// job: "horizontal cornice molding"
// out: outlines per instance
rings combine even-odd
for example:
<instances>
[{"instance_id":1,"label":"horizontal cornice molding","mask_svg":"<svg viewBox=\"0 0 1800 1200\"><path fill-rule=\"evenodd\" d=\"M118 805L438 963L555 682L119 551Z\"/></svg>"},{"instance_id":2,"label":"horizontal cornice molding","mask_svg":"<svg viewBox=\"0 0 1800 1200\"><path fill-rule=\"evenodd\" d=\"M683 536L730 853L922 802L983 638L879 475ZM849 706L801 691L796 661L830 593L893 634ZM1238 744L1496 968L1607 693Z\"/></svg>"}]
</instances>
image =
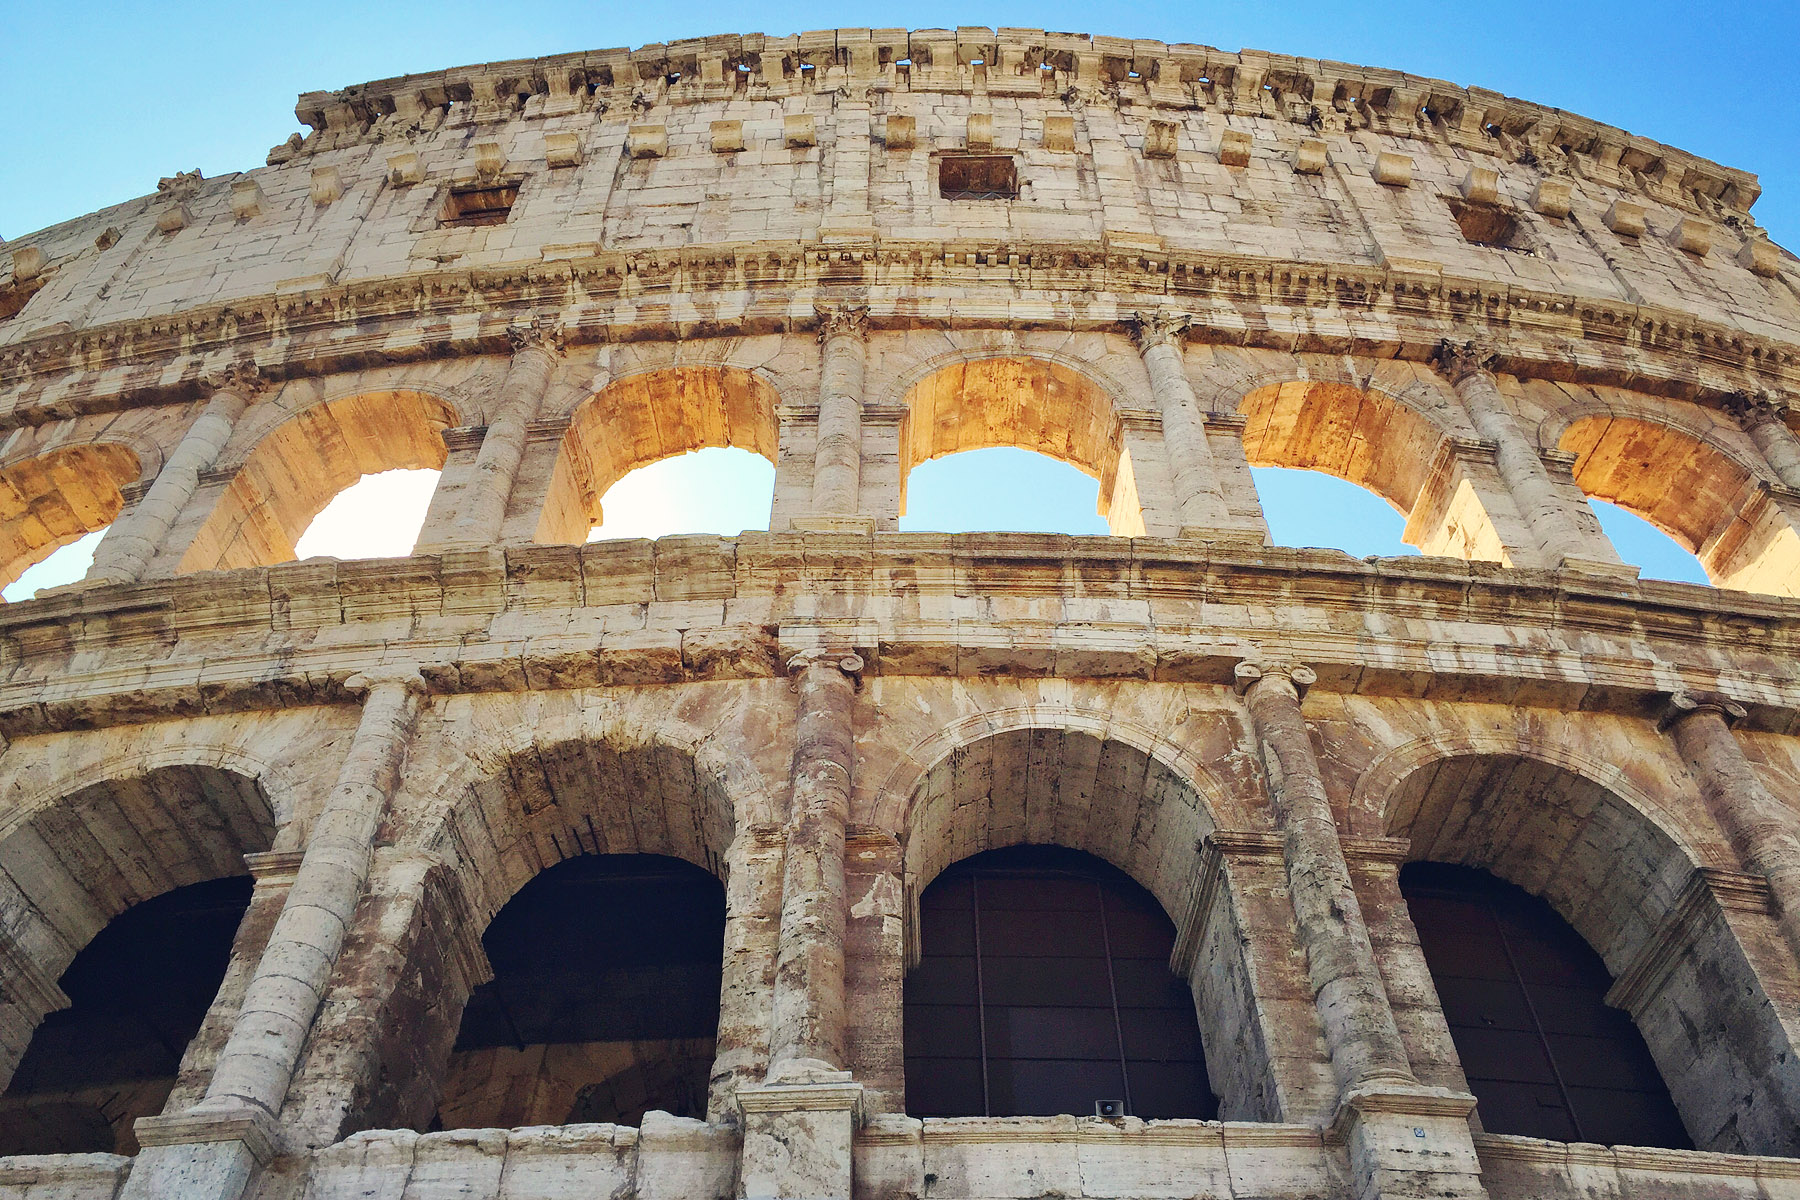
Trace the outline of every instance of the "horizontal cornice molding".
<instances>
[{"instance_id":1,"label":"horizontal cornice molding","mask_svg":"<svg viewBox=\"0 0 1800 1200\"><path fill-rule=\"evenodd\" d=\"M1609 385L1717 404L1750 386L1800 392L1800 347L1667 308L1551 293L1485 280L1377 266L1306 264L1242 256L1113 248L1103 244L883 242L861 247L752 243L596 254L587 258L387 277L248 298L76 330L52 330L0 348L0 429L192 397L202 390L201 374L222 359L255 358L270 379L325 375L382 363L510 352L506 329L522 317L555 310L570 345L783 333L812 327L814 305L849 296L868 299L871 329L996 328L1126 332L1134 312L1153 304L1192 314L1193 342L1427 361L1445 336L1492 342L1496 369L1527 377ZM997 290L989 312L980 305L984 284ZM908 287L900 300L880 296L901 281Z\"/></svg>"}]
</instances>

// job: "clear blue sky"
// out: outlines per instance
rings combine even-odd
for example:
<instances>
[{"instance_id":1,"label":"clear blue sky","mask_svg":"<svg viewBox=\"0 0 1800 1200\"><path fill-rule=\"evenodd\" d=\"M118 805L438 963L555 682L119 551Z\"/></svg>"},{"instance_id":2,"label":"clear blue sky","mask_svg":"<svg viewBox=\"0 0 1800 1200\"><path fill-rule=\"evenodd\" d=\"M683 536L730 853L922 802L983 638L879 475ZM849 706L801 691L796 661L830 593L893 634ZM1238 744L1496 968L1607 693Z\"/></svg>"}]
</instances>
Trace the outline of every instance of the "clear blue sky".
<instances>
[{"instance_id":1,"label":"clear blue sky","mask_svg":"<svg viewBox=\"0 0 1800 1200\"><path fill-rule=\"evenodd\" d=\"M1116 9L1066 4L686 4L677 6L535 3L246 4L40 3L0 0L0 236L10 237L153 190L159 177L198 166L208 176L260 166L268 149L300 129L291 113L297 93L454 65L729 32L785 33L832 27L1024 26L1259 49L1387 67L1489 88L1588 116L1760 175L1766 193L1754 212L1779 243L1800 244L1800 131L1781 99L1800 47L1800 5L1790 0L1693 4L1524 0L1517 3L1140 3ZM939 463L940 481L914 476L910 526L1049 524L1072 532L1093 528L1092 491L1072 492L1068 475L1021 475L1023 455ZM1261 474L1278 540L1340 545L1358 555L1394 549L1356 539L1399 524L1379 500L1347 513L1330 482L1304 486ZM674 480L663 494L686 495L697 485ZM1667 576L1683 566L1673 559L1650 570ZM1046 511L1044 487L1066 494ZM1027 512L1008 511L1021 496L1034 501ZM933 490L948 496L945 510L933 509ZM1341 519L1336 532L1320 522L1329 513Z\"/></svg>"}]
</instances>

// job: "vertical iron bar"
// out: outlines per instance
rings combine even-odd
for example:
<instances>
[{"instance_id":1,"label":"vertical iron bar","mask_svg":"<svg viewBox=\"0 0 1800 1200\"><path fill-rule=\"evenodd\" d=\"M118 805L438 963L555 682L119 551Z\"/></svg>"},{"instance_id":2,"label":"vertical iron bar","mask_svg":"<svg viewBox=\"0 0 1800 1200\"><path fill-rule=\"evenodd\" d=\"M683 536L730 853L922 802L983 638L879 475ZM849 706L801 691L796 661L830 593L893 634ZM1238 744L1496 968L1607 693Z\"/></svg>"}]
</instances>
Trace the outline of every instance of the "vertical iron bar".
<instances>
[{"instance_id":1,"label":"vertical iron bar","mask_svg":"<svg viewBox=\"0 0 1800 1200\"><path fill-rule=\"evenodd\" d=\"M984 1116L992 1116L989 1079L988 1048L985 1007L978 872L971 871L970 875L974 939L974 947L977 993L978 1020L980 1039L981 1070Z\"/></svg>"},{"instance_id":2,"label":"vertical iron bar","mask_svg":"<svg viewBox=\"0 0 1800 1200\"><path fill-rule=\"evenodd\" d=\"M1099 913L1106 963L1112 1015L1120 1062L1125 1114L1132 1115L1133 1108L1128 1068L1124 1041L1105 903L1105 890L1100 881L1095 883L1099 906Z\"/></svg>"}]
</instances>

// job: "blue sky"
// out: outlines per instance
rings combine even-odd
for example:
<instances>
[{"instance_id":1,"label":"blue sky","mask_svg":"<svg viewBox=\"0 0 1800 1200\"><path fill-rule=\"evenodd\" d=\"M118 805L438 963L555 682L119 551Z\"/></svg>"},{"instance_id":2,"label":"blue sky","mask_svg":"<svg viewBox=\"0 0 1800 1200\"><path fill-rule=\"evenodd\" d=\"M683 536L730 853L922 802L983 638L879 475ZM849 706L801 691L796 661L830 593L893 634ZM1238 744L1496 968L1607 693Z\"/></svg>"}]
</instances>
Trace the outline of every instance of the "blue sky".
<instances>
[{"instance_id":1,"label":"blue sky","mask_svg":"<svg viewBox=\"0 0 1800 1200\"><path fill-rule=\"evenodd\" d=\"M10 237L153 190L159 177L198 167L209 176L254 167L298 126L291 112L297 93L461 64L729 32L785 33L831 27L1023 26L1245 47L1387 67L1484 87L1567 109L1760 175L1765 192L1754 213L1779 243L1800 244L1800 132L1780 98L1800 41L1800 3L1786 2L1642 3L1525 0L1510 4L1140 3L1115 9L1073 4L686 4L672 8L585 3L385 3L374 5L199 3L0 2L0 236ZM909 527L1098 529L1091 482L1017 452L978 452L922 467L910 485ZM1401 524L1389 506L1335 481L1258 472L1278 542L1337 545L1356 554L1404 552L1382 538ZM608 497L608 533L645 531L627 520L661 507L685 522L746 528L767 505L766 464L731 470L691 455L672 462L631 501ZM1691 559L1637 546L1629 517L1602 512L1602 521L1648 574L1693 576Z\"/></svg>"}]
</instances>

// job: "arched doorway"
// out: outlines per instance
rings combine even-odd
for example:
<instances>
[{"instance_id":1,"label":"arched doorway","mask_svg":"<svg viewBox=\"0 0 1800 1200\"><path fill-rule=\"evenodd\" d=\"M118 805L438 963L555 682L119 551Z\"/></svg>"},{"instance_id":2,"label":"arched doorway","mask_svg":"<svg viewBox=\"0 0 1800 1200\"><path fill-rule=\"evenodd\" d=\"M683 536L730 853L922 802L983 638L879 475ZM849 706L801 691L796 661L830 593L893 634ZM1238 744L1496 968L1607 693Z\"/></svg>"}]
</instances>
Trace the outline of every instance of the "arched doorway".
<instances>
[{"instance_id":1,"label":"arched doorway","mask_svg":"<svg viewBox=\"0 0 1800 1200\"><path fill-rule=\"evenodd\" d=\"M1117 1103L1116 1114L1155 1118L1213 1118L1219 1106L1210 1088L1190 986L1169 969L1176 928L1150 893L1116 868L1084 853L1053 846L1021 845L976 855L945 870L921 895L919 905L920 962L907 978L905 996L906 1087L909 1113L916 1116L1095 1115L1098 1105Z\"/></svg>"},{"instance_id":2,"label":"arched doorway","mask_svg":"<svg viewBox=\"0 0 1800 1200\"><path fill-rule=\"evenodd\" d=\"M1604 1002L1614 980L1597 953L1544 901L1479 869L1433 862L1413 862L1401 870L1400 885L1484 1130L1554 1140L1688 1149L1693 1147L1654 1061L1630 1015Z\"/></svg>"},{"instance_id":3,"label":"arched doorway","mask_svg":"<svg viewBox=\"0 0 1800 1200\"><path fill-rule=\"evenodd\" d=\"M618 854L573 857L538 874L496 914L482 941L495 975L469 995L451 1057L437 1122L444 1128L481 1128L595 1122L637 1125L651 1108L694 1119L705 1116L718 1020L725 907L723 887L712 874L681 860L660 855Z\"/></svg>"}]
</instances>

